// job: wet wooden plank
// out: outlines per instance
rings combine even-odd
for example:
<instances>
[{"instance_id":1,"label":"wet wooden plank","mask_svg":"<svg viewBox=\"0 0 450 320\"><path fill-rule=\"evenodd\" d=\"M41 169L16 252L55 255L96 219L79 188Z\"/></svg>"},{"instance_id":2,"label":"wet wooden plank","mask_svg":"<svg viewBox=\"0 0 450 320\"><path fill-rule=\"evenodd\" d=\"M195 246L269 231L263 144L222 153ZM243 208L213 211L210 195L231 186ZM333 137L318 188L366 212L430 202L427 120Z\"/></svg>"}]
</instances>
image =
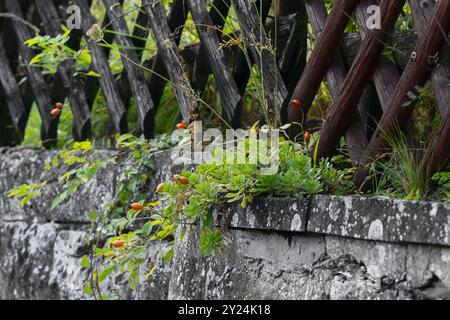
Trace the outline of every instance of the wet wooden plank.
<instances>
[{"instance_id":1,"label":"wet wooden plank","mask_svg":"<svg viewBox=\"0 0 450 320\"><path fill-rule=\"evenodd\" d=\"M155 106L159 105L162 96L167 82L168 74L164 63L162 53L157 53L157 54L153 61L152 68L152 72L147 82L149 86L150 90ZM187 0L174 0L171 4L171 8L167 20L170 31L170 38L178 47L188 12Z\"/></svg>"},{"instance_id":2,"label":"wet wooden plank","mask_svg":"<svg viewBox=\"0 0 450 320\"><path fill-rule=\"evenodd\" d=\"M236 111L241 109L242 101L241 96L231 71L227 64L226 58L224 52L220 47L220 40L216 32L211 27L213 23L209 14L206 8L206 0L188 0L188 4L202 44L207 52L208 62L214 75L219 93L221 98L221 102L225 119L230 122L234 120Z\"/></svg>"},{"instance_id":3,"label":"wet wooden plank","mask_svg":"<svg viewBox=\"0 0 450 320\"><path fill-rule=\"evenodd\" d=\"M392 62L383 57L381 57L379 62L374 71L372 76L382 108L385 111L390 98L393 94L400 78L400 73L397 66ZM367 28L366 23L368 16L367 9L373 5L379 5L379 1L375 0L361 0L355 11L358 24L360 29L361 37L364 38L365 34L370 31Z\"/></svg>"},{"instance_id":4,"label":"wet wooden plank","mask_svg":"<svg viewBox=\"0 0 450 320\"><path fill-rule=\"evenodd\" d=\"M301 108L290 105L288 118L290 122L298 122L302 123L305 119L316 94L329 67L332 62L339 47L349 18L352 14L359 0L337 0L333 5L332 9L324 27L319 37L316 41L310 58L291 98L301 102Z\"/></svg>"},{"instance_id":5,"label":"wet wooden plank","mask_svg":"<svg viewBox=\"0 0 450 320\"><path fill-rule=\"evenodd\" d=\"M367 146L368 142L363 123L359 112L355 112L354 116L348 128L345 133L345 139L349 156L355 166ZM345 64L340 51L338 51L326 73L326 83L334 100L339 96L343 84L347 75ZM322 0L311 0L305 5L313 33L316 39L319 37L326 23L327 15L327 11L325 5ZM363 100L360 104L365 102Z\"/></svg>"},{"instance_id":6,"label":"wet wooden plank","mask_svg":"<svg viewBox=\"0 0 450 320\"><path fill-rule=\"evenodd\" d=\"M146 83L143 70L140 66L140 61L138 55L133 47L134 45L132 40L127 35L129 32L123 13L121 4L116 0L104 0L104 3L107 8L107 13L110 19L113 28L116 33L115 38L121 48L119 49L124 67L127 73L128 82L132 92L138 117L138 130L143 133L145 137L149 138L153 136L154 122L154 106L149 89Z\"/></svg>"},{"instance_id":7,"label":"wet wooden plank","mask_svg":"<svg viewBox=\"0 0 450 320\"><path fill-rule=\"evenodd\" d=\"M211 67L204 61L207 61L207 53L206 49L201 43L198 54L194 62L191 81L193 89L197 91L201 95L205 88L208 78L211 73ZM231 0L215 0L211 6L211 8L209 12L211 19L212 24L216 30L218 37L221 38L221 30L223 29L228 12L231 5Z\"/></svg>"},{"instance_id":8,"label":"wet wooden plank","mask_svg":"<svg viewBox=\"0 0 450 320\"><path fill-rule=\"evenodd\" d=\"M88 47L91 52L92 60L92 69L100 75L99 79L98 79L110 113L115 131L121 133L125 133L127 130L127 123L126 110L119 92L119 88L109 66L108 57L105 52L104 48L99 46L93 39L87 39L88 43ZM80 7L83 18L82 21L82 28L85 33L97 22L90 12L88 4L86 0L75 0L74 3ZM93 94L90 99L88 96L88 101L93 101Z\"/></svg>"},{"instance_id":9,"label":"wet wooden plank","mask_svg":"<svg viewBox=\"0 0 450 320\"><path fill-rule=\"evenodd\" d=\"M10 66L7 55L4 49L4 43L3 36L0 32L0 84L2 88L4 103L8 108L11 119L20 142L23 139L26 125L28 118L29 110L26 108L22 99L20 90Z\"/></svg>"},{"instance_id":10,"label":"wet wooden plank","mask_svg":"<svg viewBox=\"0 0 450 320\"><path fill-rule=\"evenodd\" d=\"M389 104L387 110L384 114L362 158L354 179L355 183L359 186L363 184L368 174L368 165L379 155L389 149L384 137L395 135L396 130L402 130L408 119L414 107L414 101L411 100L408 95L416 86L423 86L430 76L435 65L430 57L434 56L440 51L446 40L446 36L450 30L450 1L440 1L436 7L433 15L427 23L416 47L415 54L415 59L411 59L404 71L397 87L396 91ZM437 144L438 147L445 147L446 145ZM432 150L435 152L444 152L440 150Z\"/></svg>"},{"instance_id":11,"label":"wet wooden plank","mask_svg":"<svg viewBox=\"0 0 450 320\"><path fill-rule=\"evenodd\" d=\"M145 48L146 44L146 40L149 34L149 23L147 15L144 9L140 7L139 11L134 28L132 33L133 37L133 38L130 39L133 41L133 45L137 48ZM138 52L139 56L142 56L143 50Z\"/></svg>"},{"instance_id":12,"label":"wet wooden plank","mask_svg":"<svg viewBox=\"0 0 450 320\"><path fill-rule=\"evenodd\" d=\"M45 147L51 147L56 143L58 118L51 117L50 113L53 103L47 84L39 69L32 66L28 63L36 56L33 50L22 44L26 41L33 37L29 27L17 20L12 20L16 36L20 44L19 47L19 52L24 61L26 62L25 67L27 75L27 79L34 95L42 122L41 131L41 138L42 142ZM23 19L24 19L20 5L16 0L4 0L5 6L9 12Z\"/></svg>"},{"instance_id":13,"label":"wet wooden plank","mask_svg":"<svg viewBox=\"0 0 450 320\"><path fill-rule=\"evenodd\" d=\"M98 94L101 87L100 81L95 77L89 77L86 82L85 88L89 106L92 106ZM109 17L106 13L102 21L98 21L96 17L92 16L92 24L95 23L99 25L103 30L110 29L110 22ZM124 92L131 91L128 84L120 81L123 77L119 76L119 80L117 80L117 84L121 97ZM103 36L103 41L100 43L103 45L112 43L114 39L114 34L110 32L105 32ZM98 50L103 52L105 57L109 59L111 48L103 46ZM127 111L128 108L128 99L122 97L122 103ZM87 7L91 9L92 0L87 0ZM93 71L93 65L91 65L91 70ZM123 0L121 0L118 2L123 3ZM126 72L123 73L126 75Z\"/></svg>"},{"instance_id":14,"label":"wet wooden plank","mask_svg":"<svg viewBox=\"0 0 450 320\"><path fill-rule=\"evenodd\" d=\"M293 91L306 64L307 48L307 29L308 19L305 7L303 3L300 3L301 6L297 13L290 15L292 18L289 31L289 36L283 48L279 43L277 49L282 50L278 63L281 75L288 91L288 96L292 95ZM283 25L277 25L277 39L280 35L280 28ZM286 108L283 112L283 117L287 115L287 106L285 103Z\"/></svg>"},{"instance_id":15,"label":"wet wooden plank","mask_svg":"<svg viewBox=\"0 0 450 320\"><path fill-rule=\"evenodd\" d=\"M7 103L3 91L1 84L0 87L0 147L9 147L14 146L20 143L20 141L18 138L11 116L7 107Z\"/></svg>"},{"instance_id":16,"label":"wet wooden plank","mask_svg":"<svg viewBox=\"0 0 450 320\"><path fill-rule=\"evenodd\" d=\"M403 7L404 1L384 1L381 7L381 30L375 29L367 32L361 45L360 50L345 80L338 98L334 101L329 114L321 130L321 139L318 146L317 153L319 158L333 156L340 139L345 133L356 110L358 103L371 76L377 65L385 45L387 36L397 19Z\"/></svg>"},{"instance_id":17,"label":"wet wooden plank","mask_svg":"<svg viewBox=\"0 0 450 320\"><path fill-rule=\"evenodd\" d=\"M69 101L73 116L73 136L75 141L80 141L88 139L91 133L90 110L87 100L84 88L84 81L83 81L75 76L76 70L75 62L71 60L68 60L61 64L58 70L59 79L55 80L62 84L63 90ZM61 33L59 13L52 1L35 0L36 6L42 21L45 32L50 35L55 36ZM81 38L76 36L76 30L72 30L71 37L81 40ZM79 47L79 43L78 43L72 39L70 45L77 47Z\"/></svg>"},{"instance_id":18,"label":"wet wooden plank","mask_svg":"<svg viewBox=\"0 0 450 320\"><path fill-rule=\"evenodd\" d=\"M149 31L147 15L144 9L136 5L136 9L128 9L131 10L138 10L138 14L134 28L132 34L130 37L134 47L140 49L136 49L139 61L142 61L142 57L145 51L146 50L142 50L146 47L146 40L148 36L148 31ZM118 83L123 100L128 111L132 96L132 91L130 86L126 69L125 68L118 77ZM147 69L151 69L152 63L149 61L144 61L140 64Z\"/></svg>"},{"instance_id":19,"label":"wet wooden plank","mask_svg":"<svg viewBox=\"0 0 450 320\"><path fill-rule=\"evenodd\" d=\"M448 58L445 60L441 59L432 74L431 79L431 84L437 100L440 112L444 114L450 110L450 86L449 82L450 76L450 62ZM410 5L413 15L414 22L419 35L424 33L426 24L433 14L434 8L434 2L430 0L425 1L409 0ZM450 46L448 42L441 51L441 56L449 56Z\"/></svg>"},{"instance_id":20,"label":"wet wooden plank","mask_svg":"<svg viewBox=\"0 0 450 320\"><path fill-rule=\"evenodd\" d=\"M281 121L281 116L280 111L287 97L287 88L281 76L275 56L270 42L263 27L261 29L261 23L259 14L255 4L251 2L243 0L235 0L233 3L238 21L247 47L253 59L260 70L267 103L266 109L273 120L273 125L278 125Z\"/></svg>"},{"instance_id":21,"label":"wet wooden plank","mask_svg":"<svg viewBox=\"0 0 450 320\"><path fill-rule=\"evenodd\" d=\"M164 63L179 105L179 108L184 120L190 121L189 113L190 107L195 107L197 103L195 98L187 76L183 69L182 60L178 51L177 45L170 39L171 32L163 6L160 2L156 2L151 5L146 5L145 9L150 19L149 19L153 34L158 46L159 52ZM149 4L151 0L144 0L143 4Z\"/></svg>"},{"instance_id":22,"label":"wet wooden plank","mask_svg":"<svg viewBox=\"0 0 450 320\"><path fill-rule=\"evenodd\" d=\"M233 77L237 84L239 90L243 95L251 75L250 68L249 64L253 65L255 63L250 55L250 60L248 60L244 53L240 51L233 70ZM261 17L261 22L265 25L271 6L272 0L257 0L255 3L258 13Z\"/></svg>"}]
</instances>

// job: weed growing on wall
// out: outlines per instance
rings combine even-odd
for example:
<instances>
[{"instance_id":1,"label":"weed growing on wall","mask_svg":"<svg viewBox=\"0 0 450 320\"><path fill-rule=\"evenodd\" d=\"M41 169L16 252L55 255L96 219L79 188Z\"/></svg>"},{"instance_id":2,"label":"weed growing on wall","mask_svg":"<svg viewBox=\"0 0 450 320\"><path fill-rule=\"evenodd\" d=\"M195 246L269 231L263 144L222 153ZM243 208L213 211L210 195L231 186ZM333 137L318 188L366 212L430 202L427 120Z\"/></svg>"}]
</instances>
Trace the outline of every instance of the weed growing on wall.
<instances>
[{"instance_id":1,"label":"weed growing on wall","mask_svg":"<svg viewBox=\"0 0 450 320\"><path fill-rule=\"evenodd\" d=\"M236 203L245 208L257 196L296 197L319 194L343 195L357 193L350 179L354 169L344 156L317 161L314 155L319 135L306 132L303 141L299 144L280 137L278 151L279 171L271 175L261 174L261 166L252 161L248 151L244 163L228 163L224 161L219 164L214 160L203 163L191 170L183 170L169 180L159 184L154 192L148 192L147 185L154 166L153 157L157 152L175 146L168 136L149 141L129 134L117 136L116 146L120 153L106 160L100 158L90 142L75 143L71 149L64 150L45 165L50 174L47 180L19 187L11 191L9 197L20 198L22 207L43 193L47 184L56 178L63 186L51 205L52 209L66 200L103 170L110 170L112 166L121 168L116 193L111 201L97 211L90 212L92 233L88 240L91 250L82 260L82 266L87 272L85 292L99 299L114 298L115 294L101 289L107 279L112 275L127 274L130 288L134 289L147 277L151 277L160 266L171 262L176 242L183 239L187 225L194 224L201 228L198 247L204 255L217 255L224 249L224 228L215 221L214 212L226 204ZM434 195L449 201L449 188L450 176L446 173L439 173L433 178L438 187ZM148 254L156 255L160 262L155 265L148 265ZM237 151L233 152L225 149L221 151L224 157L234 158L238 156ZM261 141L245 140L246 152L251 149L251 143L261 143Z\"/></svg>"}]
</instances>

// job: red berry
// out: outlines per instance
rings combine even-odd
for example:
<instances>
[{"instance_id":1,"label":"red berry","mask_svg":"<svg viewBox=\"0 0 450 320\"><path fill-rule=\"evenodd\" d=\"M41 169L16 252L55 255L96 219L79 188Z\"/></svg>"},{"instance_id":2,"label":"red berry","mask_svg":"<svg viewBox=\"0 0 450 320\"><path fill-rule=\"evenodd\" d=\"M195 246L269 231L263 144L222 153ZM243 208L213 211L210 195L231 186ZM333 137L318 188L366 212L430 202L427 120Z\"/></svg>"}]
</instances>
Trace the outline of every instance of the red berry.
<instances>
[{"instance_id":1,"label":"red berry","mask_svg":"<svg viewBox=\"0 0 450 320\"><path fill-rule=\"evenodd\" d=\"M308 143L310 140L310 134L307 130L304 135L305 142Z\"/></svg>"},{"instance_id":2,"label":"red berry","mask_svg":"<svg viewBox=\"0 0 450 320\"><path fill-rule=\"evenodd\" d=\"M120 240L117 240L113 242L112 241L111 246L112 246L116 248L120 248L124 246L125 242L124 244L124 241Z\"/></svg>"},{"instance_id":3,"label":"red berry","mask_svg":"<svg viewBox=\"0 0 450 320\"><path fill-rule=\"evenodd\" d=\"M61 110L57 108L56 108L52 110L50 114L54 117L56 117L60 115L61 114Z\"/></svg>"},{"instance_id":4,"label":"red berry","mask_svg":"<svg viewBox=\"0 0 450 320\"><path fill-rule=\"evenodd\" d=\"M292 106L296 108L300 108L301 106L301 101L297 99L293 99L291 102Z\"/></svg>"},{"instance_id":5,"label":"red berry","mask_svg":"<svg viewBox=\"0 0 450 320\"><path fill-rule=\"evenodd\" d=\"M145 207L140 203L135 203L131 204L130 208L131 206L131 210L132 209L136 211L140 211Z\"/></svg>"},{"instance_id":6,"label":"red berry","mask_svg":"<svg viewBox=\"0 0 450 320\"><path fill-rule=\"evenodd\" d=\"M56 104L56 108L61 109L62 109L64 105L62 104L64 103L59 102L57 103Z\"/></svg>"},{"instance_id":7,"label":"red berry","mask_svg":"<svg viewBox=\"0 0 450 320\"><path fill-rule=\"evenodd\" d=\"M178 123L176 127L178 129L186 129L186 124L184 123Z\"/></svg>"},{"instance_id":8,"label":"red berry","mask_svg":"<svg viewBox=\"0 0 450 320\"><path fill-rule=\"evenodd\" d=\"M189 184L189 179L185 177L180 177L178 180L179 183L183 185L185 185Z\"/></svg>"}]
</instances>

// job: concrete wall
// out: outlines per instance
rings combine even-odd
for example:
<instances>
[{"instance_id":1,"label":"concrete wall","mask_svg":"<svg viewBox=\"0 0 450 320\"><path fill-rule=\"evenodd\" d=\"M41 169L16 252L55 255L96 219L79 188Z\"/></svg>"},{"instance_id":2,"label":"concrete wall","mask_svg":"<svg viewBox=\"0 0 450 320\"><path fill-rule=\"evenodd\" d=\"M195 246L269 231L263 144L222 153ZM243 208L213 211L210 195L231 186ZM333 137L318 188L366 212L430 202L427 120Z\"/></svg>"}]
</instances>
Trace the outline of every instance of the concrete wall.
<instances>
[{"instance_id":1,"label":"concrete wall","mask_svg":"<svg viewBox=\"0 0 450 320\"><path fill-rule=\"evenodd\" d=\"M107 288L118 292L122 299L391 299L450 298L450 205L440 203L414 202L376 198L315 196L298 199L261 198L245 209L233 205L215 213L217 222L227 226L225 252L217 257L202 257L197 247L198 233L193 225L177 247L172 264L162 268L134 292L127 290L127 276L119 276L104 284ZM100 175L66 203L53 210L48 209L59 185L55 182L49 184L44 196L21 209L17 200L5 198L7 191L20 184L41 181L48 173L43 168L45 162L55 156L52 151L17 149L0 149L0 299L86 299L82 292L84 275L80 267L81 258L88 250L85 243L90 221L88 216L91 208L99 207L114 195L115 183L123 168L119 166ZM156 157L157 172L153 173L150 189L180 169L172 165L166 153ZM100 157L111 157L112 151L100 151ZM157 262L154 256L148 255L149 265Z\"/></svg>"}]
</instances>

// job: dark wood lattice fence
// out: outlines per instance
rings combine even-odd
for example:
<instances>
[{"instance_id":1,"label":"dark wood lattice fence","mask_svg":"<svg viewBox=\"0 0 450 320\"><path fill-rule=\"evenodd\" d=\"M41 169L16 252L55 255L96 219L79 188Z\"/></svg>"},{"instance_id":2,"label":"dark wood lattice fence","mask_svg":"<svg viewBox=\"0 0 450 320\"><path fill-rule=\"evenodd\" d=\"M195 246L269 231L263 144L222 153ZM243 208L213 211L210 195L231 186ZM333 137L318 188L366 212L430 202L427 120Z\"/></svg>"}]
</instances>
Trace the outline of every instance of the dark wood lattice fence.
<instances>
[{"instance_id":1,"label":"dark wood lattice fence","mask_svg":"<svg viewBox=\"0 0 450 320\"><path fill-rule=\"evenodd\" d=\"M44 146L52 146L57 138L58 118L49 114L56 102L68 99L73 115L73 136L76 141L91 137L91 109L99 89L104 93L114 131L124 133L131 129L148 137L154 134L155 114L160 105L165 86L170 82L178 103L181 116L190 122L191 109L195 107L212 73L221 99L223 117L236 128L240 126L244 95L250 76L250 69L246 55L237 48L222 48L227 36L222 33L226 18L233 7L240 29L238 34L248 49L250 62L259 67L269 110L284 122L304 122L324 78L333 98L333 103L321 130L318 157L334 155L340 138L345 138L351 159L358 168L355 178L360 185L367 175L366 166L374 157L388 150L383 136L406 125L416 102L410 94L429 80L437 100L442 120L429 145L422 160L423 175L436 171L449 159L450 120L450 63L440 58L439 53L448 49L450 25L450 1L388 0L335 0L329 15L322 0L295 1L277 0L277 17L268 17L272 1L222 0L172 0L168 15L160 1L142 0L136 26L133 30L128 30L121 0L102 0L107 9L104 21L98 22L90 12L91 2L87 0L0 0L0 145L17 145L22 140L31 106L35 101L42 121L41 136ZM81 30L73 30L68 46L77 51L84 37L92 56L91 69L101 77L77 76L75 62L68 60L60 65L56 76L48 76L29 64L37 52L23 44L36 34L35 25L41 34L57 35L67 18L66 8L73 4L81 8ZM114 31L105 33L103 41L120 45L124 71L118 76L114 75L109 66L110 49L85 36L95 23ZM180 38L190 12L201 42L183 50L179 50ZM391 32L405 4L409 5L413 14L415 32ZM383 51L391 41L396 41L408 55L403 66L383 57ZM370 5L381 5L381 29L369 30L366 26L367 10ZM142 49L151 33L159 50L152 59L141 64ZM127 115L133 97L138 119L136 128L127 128ZM307 62L307 33L308 22L315 37L310 57ZM345 29L354 15L361 35L346 34ZM141 66L152 71L149 77ZM275 47L276 54L267 48Z\"/></svg>"}]
</instances>

